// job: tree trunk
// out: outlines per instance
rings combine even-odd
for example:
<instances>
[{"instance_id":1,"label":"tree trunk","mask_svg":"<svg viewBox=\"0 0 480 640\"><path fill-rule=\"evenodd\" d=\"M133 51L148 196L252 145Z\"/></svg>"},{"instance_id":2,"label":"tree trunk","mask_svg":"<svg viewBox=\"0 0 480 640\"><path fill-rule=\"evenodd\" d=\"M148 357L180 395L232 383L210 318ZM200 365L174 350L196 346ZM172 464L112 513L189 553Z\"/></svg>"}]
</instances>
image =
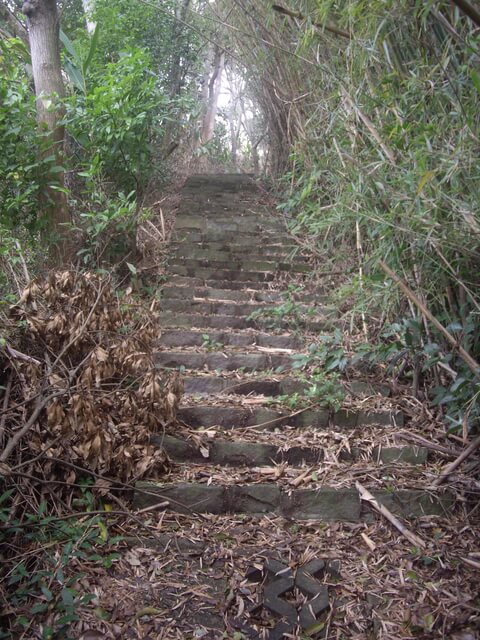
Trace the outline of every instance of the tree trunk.
<instances>
[{"instance_id":1,"label":"tree trunk","mask_svg":"<svg viewBox=\"0 0 480 640\"><path fill-rule=\"evenodd\" d=\"M203 145L212 139L214 133L215 119L217 111L218 103L221 87L221 82L225 61L225 52L215 45L213 65L213 71L208 84L208 91L206 107L202 125L201 140Z\"/></svg>"},{"instance_id":2,"label":"tree trunk","mask_svg":"<svg viewBox=\"0 0 480 640\"><path fill-rule=\"evenodd\" d=\"M63 107L55 102L64 97L64 86L62 77L59 47L59 20L55 0L26 0L22 9L27 18L27 27L29 39L34 83L37 100L37 119L40 131L45 132L46 139L42 154L43 159L54 154L56 167L54 172L46 176L47 184L40 198L40 212L46 233L51 241L50 258L57 264L66 263L70 255L70 233L66 225L70 220L67 205L66 195L62 190L64 186L64 172L57 169L63 165L64 128L60 123L63 113Z\"/></svg>"}]
</instances>

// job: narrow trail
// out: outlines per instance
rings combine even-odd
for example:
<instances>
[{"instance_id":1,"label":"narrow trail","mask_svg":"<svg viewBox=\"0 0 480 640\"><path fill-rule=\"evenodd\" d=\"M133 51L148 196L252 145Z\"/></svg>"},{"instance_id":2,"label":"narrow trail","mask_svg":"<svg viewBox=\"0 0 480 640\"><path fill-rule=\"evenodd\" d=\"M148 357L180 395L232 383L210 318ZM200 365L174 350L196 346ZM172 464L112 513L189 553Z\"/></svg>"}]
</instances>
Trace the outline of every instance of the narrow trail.
<instances>
[{"instance_id":1,"label":"narrow trail","mask_svg":"<svg viewBox=\"0 0 480 640\"><path fill-rule=\"evenodd\" d=\"M446 522L453 501L447 492L427 492L428 450L404 445L395 437L405 420L383 389L360 375L344 382L345 404L336 411L317 406L288 410L274 400L305 389L306 382L291 372L292 356L304 353L309 339L331 333L339 322L334 309L327 304L327 291L309 289L309 260L298 254L282 223L261 202L260 194L250 176L225 175L192 176L186 183L176 225L168 276L162 295L162 331L156 361L160 367L181 369L185 388L178 432L157 437L174 463L170 475L161 484L139 483L135 505L147 508L168 501L167 511L161 516L162 559L158 559L158 542L132 551L143 566L153 563L157 589L148 602L154 602L162 629L152 626L159 638L225 638L378 637L400 638L405 609L418 603L421 585L404 578L413 565L411 543L359 498L356 480L368 488L379 502L428 539ZM292 331L287 318L278 318L272 328L268 315L254 315L280 302L289 282L306 282L292 294L298 304L296 323L303 332ZM392 552L392 567L385 559Z\"/></svg>"}]
</instances>

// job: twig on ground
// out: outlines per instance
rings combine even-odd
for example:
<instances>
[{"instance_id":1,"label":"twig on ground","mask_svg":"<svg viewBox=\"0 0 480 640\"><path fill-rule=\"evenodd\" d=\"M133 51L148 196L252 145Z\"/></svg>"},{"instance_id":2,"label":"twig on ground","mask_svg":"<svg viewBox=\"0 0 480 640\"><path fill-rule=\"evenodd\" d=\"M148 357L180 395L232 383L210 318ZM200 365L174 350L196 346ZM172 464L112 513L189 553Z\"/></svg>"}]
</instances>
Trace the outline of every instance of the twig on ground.
<instances>
[{"instance_id":1,"label":"twig on ground","mask_svg":"<svg viewBox=\"0 0 480 640\"><path fill-rule=\"evenodd\" d=\"M480 447L480 435L477 438L473 440L469 446L463 450L461 454L450 464L443 470L438 478L434 481L433 486L436 487L440 486L449 476L452 472L456 470L464 460L466 460L476 449Z\"/></svg>"},{"instance_id":2,"label":"twig on ground","mask_svg":"<svg viewBox=\"0 0 480 640\"><path fill-rule=\"evenodd\" d=\"M403 536L416 546L422 548L426 548L426 543L418 536L412 532L394 515L383 505L378 502L375 498L362 484L357 481L355 484L360 495L360 499L367 502L377 511L382 515L401 532Z\"/></svg>"}]
</instances>

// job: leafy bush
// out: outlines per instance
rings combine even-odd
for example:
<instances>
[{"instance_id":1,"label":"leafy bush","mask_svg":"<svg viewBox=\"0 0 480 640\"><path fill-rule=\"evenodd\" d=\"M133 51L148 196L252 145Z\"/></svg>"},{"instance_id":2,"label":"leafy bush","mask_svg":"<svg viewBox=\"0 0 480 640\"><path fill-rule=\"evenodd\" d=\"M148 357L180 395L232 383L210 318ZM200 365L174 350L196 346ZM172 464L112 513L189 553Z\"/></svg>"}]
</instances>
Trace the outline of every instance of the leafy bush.
<instances>
[{"instance_id":1,"label":"leafy bush","mask_svg":"<svg viewBox=\"0 0 480 640\"><path fill-rule=\"evenodd\" d=\"M38 153L42 140L37 131L35 99L30 86L31 81L25 68L30 58L25 44L19 40L13 39L0 39L0 200L1 204L0 215L0 222L11 229L26 227L31 229L36 223L37 198L42 186L43 162L38 161Z\"/></svg>"},{"instance_id":2,"label":"leafy bush","mask_svg":"<svg viewBox=\"0 0 480 640\"><path fill-rule=\"evenodd\" d=\"M110 181L117 189L140 192L152 171L152 146L161 129L159 111L168 101L157 89L155 77L149 71L151 64L148 54L139 49L131 49L121 55L118 61L107 64L105 69L97 72L87 87L87 94L73 94L68 101L67 123L72 136L81 149L80 153L84 176L92 180Z\"/></svg>"}]
</instances>

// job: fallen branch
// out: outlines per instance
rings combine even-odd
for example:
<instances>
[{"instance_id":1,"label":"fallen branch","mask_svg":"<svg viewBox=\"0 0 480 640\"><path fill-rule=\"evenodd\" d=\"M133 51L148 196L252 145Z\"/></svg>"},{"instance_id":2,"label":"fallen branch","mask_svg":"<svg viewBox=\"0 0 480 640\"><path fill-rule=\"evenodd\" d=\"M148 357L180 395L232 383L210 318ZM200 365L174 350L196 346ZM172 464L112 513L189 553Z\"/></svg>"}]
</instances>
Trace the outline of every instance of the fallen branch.
<instances>
[{"instance_id":1,"label":"fallen branch","mask_svg":"<svg viewBox=\"0 0 480 640\"><path fill-rule=\"evenodd\" d=\"M423 437L413 433L401 432L394 435L396 436L394 437L404 440L412 442L436 452L453 457L456 455L456 452L453 450L443 446L436 443L431 442L427 439Z\"/></svg>"},{"instance_id":2,"label":"fallen branch","mask_svg":"<svg viewBox=\"0 0 480 640\"><path fill-rule=\"evenodd\" d=\"M379 260L379 265L384 272L396 282L408 298L419 308L422 313L442 334L452 346L456 349L463 360L478 379L480 379L480 365L458 342L452 335L432 314L423 303L403 281L384 261Z\"/></svg>"},{"instance_id":3,"label":"fallen branch","mask_svg":"<svg viewBox=\"0 0 480 640\"><path fill-rule=\"evenodd\" d=\"M422 548L426 547L424 540L412 532L394 515L383 505L378 502L375 498L362 484L357 481L356 483L356 487L360 495L360 499L368 503L377 511L382 515L402 533L402 535L417 547Z\"/></svg>"},{"instance_id":4,"label":"fallen branch","mask_svg":"<svg viewBox=\"0 0 480 640\"><path fill-rule=\"evenodd\" d=\"M32 428L42 411L51 400L65 393L65 391L59 391L44 397L40 397L37 402L35 408L24 426L11 437L0 456L0 462L5 462L8 458L10 454L26 433Z\"/></svg>"},{"instance_id":5,"label":"fallen branch","mask_svg":"<svg viewBox=\"0 0 480 640\"><path fill-rule=\"evenodd\" d=\"M284 420L289 419L317 406L317 404L312 404L291 414L282 416L262 423L243 428L243 431L258 429L258 428L272 425Z\"/></svg>"},{"instance_id":6,"label":"fallen branch","mask_svg":"<svg viewBox=\"0 0 480 640\"><path fill-rule=\"evenodd\" d=\"M480 435L474 440L473 440L469 446L463 450L461 454L441 472L440 476L437 478L433 484L433 486L437 487L441 485L448 477L451 473L457 469L463 461L467 459L476 449L480 447Z\"/></svg>"}]
</instances>

